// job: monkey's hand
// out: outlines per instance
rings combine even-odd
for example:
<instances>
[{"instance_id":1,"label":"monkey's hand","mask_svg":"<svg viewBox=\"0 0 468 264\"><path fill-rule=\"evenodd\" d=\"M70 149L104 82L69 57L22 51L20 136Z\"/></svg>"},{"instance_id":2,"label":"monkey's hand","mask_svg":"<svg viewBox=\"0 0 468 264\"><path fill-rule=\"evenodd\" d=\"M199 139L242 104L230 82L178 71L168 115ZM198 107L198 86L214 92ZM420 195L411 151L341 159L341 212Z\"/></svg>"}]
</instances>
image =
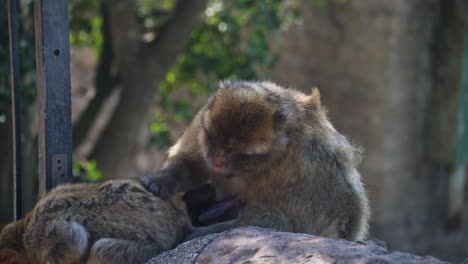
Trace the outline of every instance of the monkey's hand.
<instances>
[{"instance_id":1,"label":"monkey's hand","mask_svg":"<svg viewBox=\"0 0 468 264\"><path fill-rule=\"evenodd\" d=\"M233 208L237 208L245 204L245 200L241 195L237 194L234 195L234 196L219 202L198 216L198 221L201 223L207 223L216 219L225 213L229 210Z\"/></svg>"},{"instance_id":2,"label":"monkey's hand","mask_svg":"<svg viewBox=\"0 0 468 264\"><path fill-rule=\"evenodd\" d=\"M147 175L139 178L140 183L150 192L159 197L163 199L167 199L169 197L173 195L177 192L177 181L176 177L172 177L173 174L171 169L163 169L158 172L154 174Z\"/></svg>"}]
</instances>

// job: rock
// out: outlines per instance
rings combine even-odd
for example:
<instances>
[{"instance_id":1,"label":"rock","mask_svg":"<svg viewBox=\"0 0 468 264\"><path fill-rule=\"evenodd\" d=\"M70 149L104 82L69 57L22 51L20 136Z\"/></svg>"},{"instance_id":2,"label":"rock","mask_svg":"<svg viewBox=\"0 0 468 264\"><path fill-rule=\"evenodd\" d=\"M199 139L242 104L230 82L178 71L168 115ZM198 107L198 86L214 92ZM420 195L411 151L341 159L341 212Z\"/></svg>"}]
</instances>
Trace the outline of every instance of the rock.
<instances>
[{"instance_id":1,"label":"rock","mask_svg":"<svg viewBox=\"0 0 468 264\"><path fill-rule=\"evenodd\" d=\"M181 244L177 247L169 251L164 252L156 257L147 262L146 264L176 264L195 263L195 261L204 248L215 239L223 235L225 233L218 233L194 239L187 242Z\"/></svg>"},{"instance_id":2,"label":"rock","mask_svg":"<svg viewBox=\"0 0 468 264\"><path fill-rule=\"evenodd\" d=\"M187 264L191 263L206 264L239 263L259 264L268 263L282 264L299 263L303 264L308 263L419 263L448 263L429 256L423 257L401 252L390 252L381 246L381 241L373 240L355 243L341 239L326 238L304 234L281 232L255 227L243 227L189 241L170 251L164 253L150 260L147 264L160 264L164 263L179 264Z\"/></svg>"}]
</instances>

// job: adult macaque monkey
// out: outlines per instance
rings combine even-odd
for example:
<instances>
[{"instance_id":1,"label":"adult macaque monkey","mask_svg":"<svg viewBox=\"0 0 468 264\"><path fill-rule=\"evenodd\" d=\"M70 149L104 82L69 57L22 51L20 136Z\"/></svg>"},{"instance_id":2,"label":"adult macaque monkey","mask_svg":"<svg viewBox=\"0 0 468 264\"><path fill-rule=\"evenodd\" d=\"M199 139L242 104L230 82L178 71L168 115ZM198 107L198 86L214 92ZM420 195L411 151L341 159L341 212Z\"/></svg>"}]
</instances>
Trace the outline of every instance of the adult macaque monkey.
<instances>
[{"instance_id":1,"label":"adult macaque monkey","mask_svg":"<svg viewBox=\"0 0 468 264\"><path fill-rule=\"evenodd\" d=\"M367 235L369 214L369 205L360 176L356 168L360 160L360 153L341 135L337 132L327 118L326 113L321 104L318 90L314 89L310 96L297 91L283 88L270 82L239 82L221 82L220 88L196 116L181 138L169 151L168 158L159 172L139 179L146 188L158 196L166 198L177 192L184 192L205 183L212 183L221 197L237 193L246 200L246 205L241 210L239 217L234 220L196 229L188 238L224 231L234 227L250 225L275 228L282 231L305 233L328 237L338 237L354 241L363 239Z\"/></svg>"},{"instance_id":2,"label":"adult macaque monkey","mask_svg":"<svg viewBox=\"0 0 468 264\"><path fill-rule=\"evenodd\" d=\"M177 195L165 201L148 192L137 180L111 180L100 184L67 184L58 186L41 199L32 211L23 218L6 226L0 234L0 263L17 264L76 264L80 263L95 264L123 264L144 263L151 258L162 252L173 248L181 241L191 226L182 197Z\"/></svg>"}]
</instances>

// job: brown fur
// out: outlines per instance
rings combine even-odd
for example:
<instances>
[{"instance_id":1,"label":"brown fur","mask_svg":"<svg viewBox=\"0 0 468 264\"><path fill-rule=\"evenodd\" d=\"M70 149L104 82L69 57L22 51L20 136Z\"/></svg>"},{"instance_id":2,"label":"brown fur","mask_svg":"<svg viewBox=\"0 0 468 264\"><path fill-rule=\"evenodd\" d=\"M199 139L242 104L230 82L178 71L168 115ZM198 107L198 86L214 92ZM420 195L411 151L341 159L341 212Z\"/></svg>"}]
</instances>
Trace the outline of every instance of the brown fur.
<instances>
[{"instance_id":1,"label":"brown fur","mask_svg":"<svg viewBox=\"0 0 468 264\"><path fill-rule=\"evenodd\" d=\"M184 230L190 226L184 203L178 196L165 202L144 189L136 180L113 180L100 184L69 184L59 186L47 194L26 217L5 227L0 234L0 249L11 249L26 257L29 263L68 263L142 263L154 256L177 245L184 236Z\"/></svg>"},{"instance_id":2,"label":"brown fur","mask_svg":"<svg viewBox=\"0 0 468 264\"><path fill-rule=\"evenodd\" d=\"M283 231L298 232L330 237L338 237L350 240L361 240L366 236L369 213L368 200L357 169L361 154L341 135L331 125L321 104L318 90L314 89L311 95L306 95L300 92L283 88L268 82L223 82L220 89L197 115L178 142L169 151L169 156L160 172L141 179L143 185L158 196L167 197L177 191L185 191L207 182L212 183L221 196L231 195L237 192L246 199L247 203L238 219L197 229L189 238L222 231L234 227L251 225L276 228Z\"/></svg>"}]
</instances>

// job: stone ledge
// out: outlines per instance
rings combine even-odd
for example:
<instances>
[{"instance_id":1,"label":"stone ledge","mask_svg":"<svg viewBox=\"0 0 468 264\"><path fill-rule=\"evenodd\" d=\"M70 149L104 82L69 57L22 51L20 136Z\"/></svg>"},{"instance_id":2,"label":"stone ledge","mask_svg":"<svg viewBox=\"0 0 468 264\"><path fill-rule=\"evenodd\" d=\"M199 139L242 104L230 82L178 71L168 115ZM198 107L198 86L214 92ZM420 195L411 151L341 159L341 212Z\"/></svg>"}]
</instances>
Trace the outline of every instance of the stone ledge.
<instances>
[{"instance_id":1,"label":"stone ledge","mask_svg":"<svg viewBox=\"0 0 468 264\"><path fill-rule=\"evenodd\" d=\"M354 243L341 239L326 238L304 234L278 232L274 230L255 227L243 227L224 232L195 239L181 244L175 249L165 252L150 260L147 264L190 264L194 263L203 264L246 263L252 264L269 263L282 264L299 263L303 264L308 263L412 263L416 264L423 263L448 263L429 256L420 256L399 252L390 252L385 248L385 243L375 240Z\"/></svg>"}]
</instances>

